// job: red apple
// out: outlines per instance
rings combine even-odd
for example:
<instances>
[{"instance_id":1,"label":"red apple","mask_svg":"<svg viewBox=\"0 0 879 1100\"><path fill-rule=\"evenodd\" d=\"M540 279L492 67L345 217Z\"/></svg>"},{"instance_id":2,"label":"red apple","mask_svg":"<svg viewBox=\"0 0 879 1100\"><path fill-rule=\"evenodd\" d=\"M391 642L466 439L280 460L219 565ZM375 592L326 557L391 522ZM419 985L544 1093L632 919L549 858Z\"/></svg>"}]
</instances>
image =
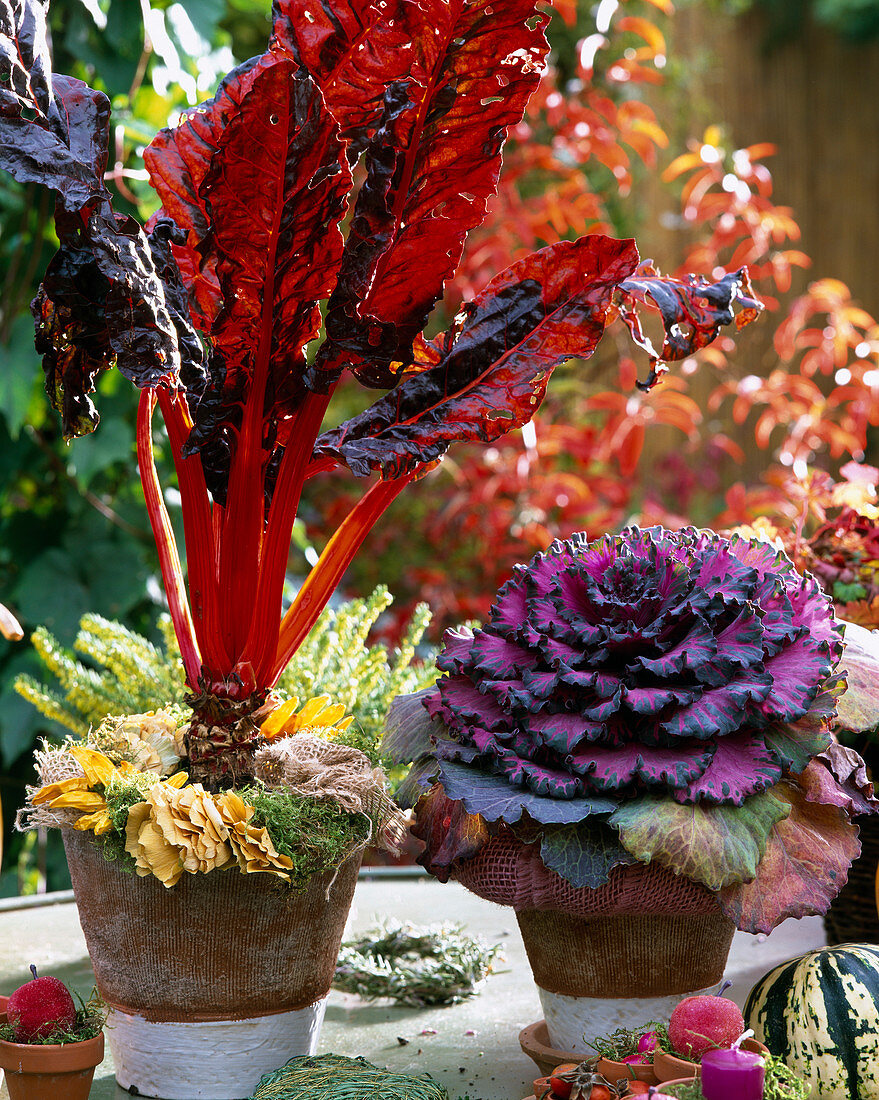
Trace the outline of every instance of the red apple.
<instances>
[{"instance_id":1,"label":"red apple","mask_svg":"<svg viewBox=\"0 0 879 1100\"><path fill-rule=\"evenodd\" d=\"M30 966L34 978L17 989L9 996L6 1009L8 1021L14 1029L16 1041L25 1042L48 1037L55 1031L71 1031L76 1022L76 1009L71 995L64 983L52 976L37 977L36 966Z\"/></svg>"},{"instance_id":2,"label":"red apple","mask_svg":"<svg viewBox=\"0 0 879 1100\"><path fill-rule=\"evenodd\" d=\"M711 995L696 995L684 999L676 1006L671 1015L668 1028L669 1040L673 1048L681 1054L697 1058L707 1050L716 1047L729 1047L744 1031L744 1022L741 1010L736 1003L726 997Z\"/></svg>"}]
</instances>

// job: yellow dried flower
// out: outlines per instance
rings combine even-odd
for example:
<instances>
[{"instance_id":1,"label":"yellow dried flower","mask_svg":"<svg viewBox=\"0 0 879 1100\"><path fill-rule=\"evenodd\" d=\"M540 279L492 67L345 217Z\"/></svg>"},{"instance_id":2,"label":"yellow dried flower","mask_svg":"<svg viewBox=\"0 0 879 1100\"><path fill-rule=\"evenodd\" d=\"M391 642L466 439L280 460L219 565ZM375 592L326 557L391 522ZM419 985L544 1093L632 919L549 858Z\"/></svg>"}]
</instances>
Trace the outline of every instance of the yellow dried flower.
<instances>
[{"instance_id":1,"label":"yellow dried flower","mask_svg":"<svg viewBox=\"0 0 879 1100\"><path fill-rule=\"evenodd\" d=\"M106 787L117 768L111 759L103 753L83 745L70 745L69 750L84 771L89 786L102 785Z\"/></svg>"},{"instance_id":2,"label":"yellow dried flower","mask_svg":"<svg viewBox=\"0 0 879 1100\"><path fill-rule=\"evenodd\" d=\"M289 882L290 875L286 873L294 865L289 857L278 853L266 829L261 829L243 822L237 822L230 831L229 838L240 868L245 873L271 873Z\"/></svg>"},{"instance_id":3,"label":"yellow dried flower","mask_svg":"<svg viewBox=\"0 0 879 1100\"><path fill-rule=\"evenodd\" d=\"M51 804L53 799L69 792L78 791L88 791L88 780L84 777L73 777L67 779L47 784L39 788L30 796L30 800L33 805Z\"/></svg>"},{"instance_id":4,"label":"yellow dried flower","mask_svg":"<svg viewBox=\"0 0 879 1100\"><path fill-rule=\"evenodd\" d=\"M93 749L79 745L70 745L67 750L75 759L85 774L48 784L35 791L29 799L33 806L46 806L52 809L65 809L78 810L83 815L73 822L75 828L82 831L92 831L99 835L108 832L112 827L104 794L89 788L96 786L107 787L132 774L139 774L133 766L123 763L117 768L107 756Z\"/></svg>"},{"instance_id":5,"label":"yellow dried flower","mask_svg":"<svg viewBox=\"0 0 879 1100\"><path fill-rule=\"evenodd\" d=\"M191 873L205 873L224 866L232 861L232 850L227 842L228 830L212 797L199 783L179 790L167 784L158 784L146 797L152 808L152 818L167 842L177 848L185 870Z\"/></svg>"},{"instance_id":6,"label":"yellow dried flower","mask_svg":"<svg viewBox=\"0 0 879 1100\"><path fill-rule=\"evenodd\" d=\"M298 711L299 699L295 696L278 706L261 725L260 730L263 737L269 740L282 736L289 736L306 729L310 732L324 731L324 736L329 738L346 729L354 719L352 715L345 716L345 707L338 703L332 703L329 695L324 694L310 698Z\"/></svg>"},{"instance_id":7,"label":"yellow dried flower","mask_svg":"<svg viewBox=\"0 0 879 1100\"><path fill-rule=\"evenodd\" d=\"M184 754L183 736L175 718L169 711L161 710L122 716L108 716L89 736L89 743L109 756L114 762L130 764L140 771L163 775L173 770Z\"/></svg>"},{"instance_id":8,"label":"yellow dried flower","mask_svg":"<svg viewBox=\"0 0 879 1100\"><path fill-rule=\"evenodd\" d=\"M135 858L136 872L141 878L153 873L167 889L176 884L184 870L183 861L177 848L167 842L163 833L151 816L153 806L148 802L140 802L130 807L126 828L126 850Z\"/></svg>"},{"instance_id":9,"label":"yellow dried flower","mask_svg":"<svg viewBox=\"0 0 879 1100\"><path fill-rule=\"evenodd\" d=\"M277 852L267 830L248 824L254 813L253 807L249 806L232 790L217 797L217 805L229 831L228 838L242 873L270 873L289 881L289 875L285 873L293 867L292 859Z\"/></svg>"},{"instance_id":10,"label":"yellow dried flower","mask_svg":"<svg viewBox=\"0 0 879 1100\"><path fill-rule=\"evenodd\" d=\"M61 808L76 809L87 812L106 808L106 801L100 792L87 791L69 791L49 800L46 804L54 809Z\"/></svg>"},{"instance_id":11,"label":"yellow dried flower","mask_svg":"<svg viewBox=\"0 0 879 1100\"><path fill-rule=\"evenodd\" d=\"M85 814L76 820L73 824L74 828L81 831L91 831L98 835L102 835L108 832L114 827L107 808L106 807L89 814Z\"/></svg>"}]
</instances>

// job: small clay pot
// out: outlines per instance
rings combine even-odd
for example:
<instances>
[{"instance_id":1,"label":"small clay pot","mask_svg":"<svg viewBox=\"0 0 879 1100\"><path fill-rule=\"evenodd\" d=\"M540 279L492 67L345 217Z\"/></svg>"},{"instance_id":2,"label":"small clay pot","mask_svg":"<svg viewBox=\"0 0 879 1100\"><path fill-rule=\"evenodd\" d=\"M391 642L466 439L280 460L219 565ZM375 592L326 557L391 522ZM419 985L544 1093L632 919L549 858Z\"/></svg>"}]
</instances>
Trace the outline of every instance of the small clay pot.
<instances>
[{"instance_id":1,"label":"small clay pot","mask_svg":"<svg viewBox=\"0 0 879 1100\"><path fill-rule=\"evenodd\" d=\"M663 1096L674 1095L664 1091L679 1085L690 1084L695 1079L691 1076L662 1082L661 1087L663 1091L653 1095L655 1100L662 1100Z\"/></svg>"},{"instance_id":2,"label":"small clay pot","mask_svg":"<svg viewBox=\"0 0 879 1100\"><path fill-rule=\"evenodd\" d=\"M522 1051L536 1063L542 1075L550 1075L558 1065L569 1062L578 1064L586 1058L585 1054L560 1050L552 1047L550 1043L546 1021L541 1019L521 1030L519 1034L519 1040Z\"/></svg>"},{"instance_id":3,"label":"small clay pot","mask_svg":"<svg viewBox=\"0 0 879 1100\"><path fill-rule=\"evenodd\" d=\"M699 1063L680 1058L658 1049L654 1050L653 1067L660 1084L673 1081L691 1080L695 1077L701 1078L701 1067ZM742 1041L740 1049L765 1055L770 1053L766 1046L753 1038L749 1038Z\"/></svg>"},{"instance_id":4,"label":"small clay pot","mask_svg":"<svg viewBox=\"0 0 879 1100\"><path fill-rule=\"evenodd\" d=\"M639 1080L651 1085L658 1085L659 1079L655 1073L652 1063L629 1063L614 1061L604 1058L600 1058L597 1064L597 1071L602 1074L605 1078L613 1083L622 1078L630 1080Z\"/></svg>"},{"instance_id":5,"label":"small clay pot","mask_svg":"<svg viewBox=\"0 0 879 1100\"><path fill-rule=\"evenodd\" d=\"M105 1036L101 1033L96 1037L79 1042L60 1044L23 1044L0 1040L0 1066L5 1072L5 1078L10 1100L88 1100L95 1069L103 1061ZM0 1023L6 1023L7 1019L5 1013L0 1018Z\"/></svg>"}]
</instances>

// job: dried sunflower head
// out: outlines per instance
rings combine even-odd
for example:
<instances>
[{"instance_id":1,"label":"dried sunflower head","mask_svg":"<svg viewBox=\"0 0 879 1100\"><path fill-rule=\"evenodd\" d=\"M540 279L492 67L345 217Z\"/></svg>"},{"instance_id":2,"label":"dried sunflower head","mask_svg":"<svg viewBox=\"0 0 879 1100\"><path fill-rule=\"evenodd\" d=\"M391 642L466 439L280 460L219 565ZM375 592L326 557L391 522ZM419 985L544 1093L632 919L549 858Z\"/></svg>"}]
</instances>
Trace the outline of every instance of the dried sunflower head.
<instances>
[{"instance_id":1,"label":"dried sunflower head","mask_svg":"<svg viewBox=\"0 0 879 1100\"><path fill-rule=\"evenodd\" d=\"M307 700L299 709L299 699L295 696L280 704L261 724L260 733L268 741L279 737L292 735L304 731L331 740L350 725L354 716L345 715L345 707L341 704L332 702L330 695L319 695Z\"/></svg>"}]
</instances>

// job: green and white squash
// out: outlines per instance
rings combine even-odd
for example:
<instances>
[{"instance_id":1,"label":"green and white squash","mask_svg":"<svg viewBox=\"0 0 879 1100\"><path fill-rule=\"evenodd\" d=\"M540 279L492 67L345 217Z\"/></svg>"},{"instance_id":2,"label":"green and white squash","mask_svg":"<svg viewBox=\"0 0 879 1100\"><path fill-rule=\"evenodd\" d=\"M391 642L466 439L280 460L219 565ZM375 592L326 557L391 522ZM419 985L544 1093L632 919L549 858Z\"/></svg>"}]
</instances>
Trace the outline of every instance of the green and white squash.
<instances>
[{"instance_id":1,"label":"green and white squash","mask_svg":"<svg viewBox=\"0 0 879 1100\"><path fill-rule=\"evenodd\" d=\"M849 944L815 950L774 968L755 985L744 1006L744 1022L768 1048L811 1086L810 1100L879 1100L879 944Z\"/></svg>"}]
</instances>

